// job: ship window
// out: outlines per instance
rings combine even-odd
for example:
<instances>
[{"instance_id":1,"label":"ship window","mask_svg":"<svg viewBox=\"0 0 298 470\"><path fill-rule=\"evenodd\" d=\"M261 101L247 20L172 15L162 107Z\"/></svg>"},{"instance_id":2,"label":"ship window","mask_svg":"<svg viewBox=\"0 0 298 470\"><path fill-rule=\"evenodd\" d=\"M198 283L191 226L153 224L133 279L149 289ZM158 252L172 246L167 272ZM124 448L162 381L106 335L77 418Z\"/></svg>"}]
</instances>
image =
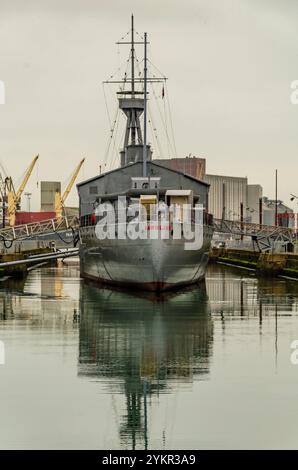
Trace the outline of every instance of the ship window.
<instances>
[{"instance_id":1,"label":"ship window","mask_svg":"<svg viewBox=\"0 0 298 470\"><path fill-rule=\"evenodd\" d=\"M89 194L96 194L98 193L98 189L97 186L90 186L89 189Z\"/></svg>"}]
</instances>

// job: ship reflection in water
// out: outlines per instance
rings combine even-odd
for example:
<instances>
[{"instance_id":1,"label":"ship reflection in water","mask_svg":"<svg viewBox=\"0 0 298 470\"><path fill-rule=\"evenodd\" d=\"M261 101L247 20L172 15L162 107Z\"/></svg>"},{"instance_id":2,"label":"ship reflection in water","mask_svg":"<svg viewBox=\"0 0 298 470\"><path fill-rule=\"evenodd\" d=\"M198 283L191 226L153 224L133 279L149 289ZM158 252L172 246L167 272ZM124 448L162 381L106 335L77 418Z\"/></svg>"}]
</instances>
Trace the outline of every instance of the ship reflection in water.
<instances>
[{"instance_id":1,"label":"ship reflection in water","mask_svg":"<svg viewBox=\"0 0 298 470\"><path fill-rule=\"evenodd\" d=\"M106 391L112 394L124 394L126 403L125 409L120 418L119 427L121 445L126 448L148 448L148 410L152 397L158 397L162 393L170 393L181 384L191 384L195 376L204 380L209 372L209 365L212 348L213 327L205 284L178 293L166 294L160 297L155 297L151 294L137 297L131 293L105 289L89 284L81 284L81 309L79 360L79 375L101 380L106 377ZM165 430L163 430L164 445L166 440Z\"/></svg>"},{"instance_id":2,"label":"ship reflection in water","mask_svg":"<svg viewBox=\"0 0 298 470\"><path fill-rule=\"evenodd\" d=\"M80 280L78 266L59 266L32 271L24 281L1 280L0 285L0 339L5 345L6 363L0 366L0 447L30 449L134 449L297 448L298 422L298 366L291 363L291 343L298 338L298 282L289 280L257 278L248 272L229 267L209 266L205 284L159 297L148 294L138 297L133 292L104 289Z\"/></svg>"}]
</instances>

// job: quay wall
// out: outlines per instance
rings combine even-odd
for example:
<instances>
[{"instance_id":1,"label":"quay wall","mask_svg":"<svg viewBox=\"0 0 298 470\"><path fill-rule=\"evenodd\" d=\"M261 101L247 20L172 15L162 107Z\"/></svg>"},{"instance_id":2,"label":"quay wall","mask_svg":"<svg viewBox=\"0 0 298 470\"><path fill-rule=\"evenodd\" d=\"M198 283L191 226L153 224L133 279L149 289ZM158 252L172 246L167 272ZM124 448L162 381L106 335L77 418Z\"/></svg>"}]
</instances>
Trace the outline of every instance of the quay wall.
<instances>
[{"instance_id":1,"label":"quay wall","mask_svg":"<svg viewBox=\"0 0 298 470\"><path fill-rule=\"evenodd\" d=\"M238 249L216 248L212 248L210 255L210 262L216 262L223 263L254 270L259 274L270 276L275 276L282 275L292 277L298 279L298 253L260 253L255 251Z\"/></svg>"}]
</instances>

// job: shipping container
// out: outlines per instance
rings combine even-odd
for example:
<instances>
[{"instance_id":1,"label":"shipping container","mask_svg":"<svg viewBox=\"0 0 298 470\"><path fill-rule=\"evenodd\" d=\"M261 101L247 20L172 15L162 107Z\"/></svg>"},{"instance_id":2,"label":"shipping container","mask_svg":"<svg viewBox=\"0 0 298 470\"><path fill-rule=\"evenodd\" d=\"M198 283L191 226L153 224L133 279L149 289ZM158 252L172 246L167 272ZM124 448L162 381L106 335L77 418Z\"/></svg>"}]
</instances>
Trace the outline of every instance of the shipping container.
<instances>
[{"instance_id":1,"label":"shipping container","mask_svg":"<svg viewBox=\"0 0 298 470\"><path fill-rule=\"evenodd\" d=\"M51 211L44 211L42 212L17 212L16 215L16 225L20 225L30 223L37 222L50 219L55 218L55 212Z\"/></svg>"}]
</instances>

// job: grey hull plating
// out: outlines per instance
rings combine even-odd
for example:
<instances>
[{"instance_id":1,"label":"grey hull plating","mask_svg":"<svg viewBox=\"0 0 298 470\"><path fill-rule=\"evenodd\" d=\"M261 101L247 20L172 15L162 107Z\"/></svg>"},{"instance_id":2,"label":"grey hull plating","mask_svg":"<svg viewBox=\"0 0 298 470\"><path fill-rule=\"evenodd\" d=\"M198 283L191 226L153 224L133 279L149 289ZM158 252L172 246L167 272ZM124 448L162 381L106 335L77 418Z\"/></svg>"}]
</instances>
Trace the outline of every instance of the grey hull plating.
<instances>
[{"instance_id":1,"label":"grey hull plating","mask_svg":"<svg viewBox=\"0 0 298 470\"><path fill-rule=\"evenodd\" d=\"M100 282L117 285L128 286L149 290L160 291L195 283L204 277L208 261L208 255L213 232L212 227L205 226L203 246L198 250L184 250L185 239L177 240L170 239L166 240L132 240L128 239L122 240L97 240L93 226L81 228L80 264L82 277L89 278Z\"/></svg>"}]
</instances>

